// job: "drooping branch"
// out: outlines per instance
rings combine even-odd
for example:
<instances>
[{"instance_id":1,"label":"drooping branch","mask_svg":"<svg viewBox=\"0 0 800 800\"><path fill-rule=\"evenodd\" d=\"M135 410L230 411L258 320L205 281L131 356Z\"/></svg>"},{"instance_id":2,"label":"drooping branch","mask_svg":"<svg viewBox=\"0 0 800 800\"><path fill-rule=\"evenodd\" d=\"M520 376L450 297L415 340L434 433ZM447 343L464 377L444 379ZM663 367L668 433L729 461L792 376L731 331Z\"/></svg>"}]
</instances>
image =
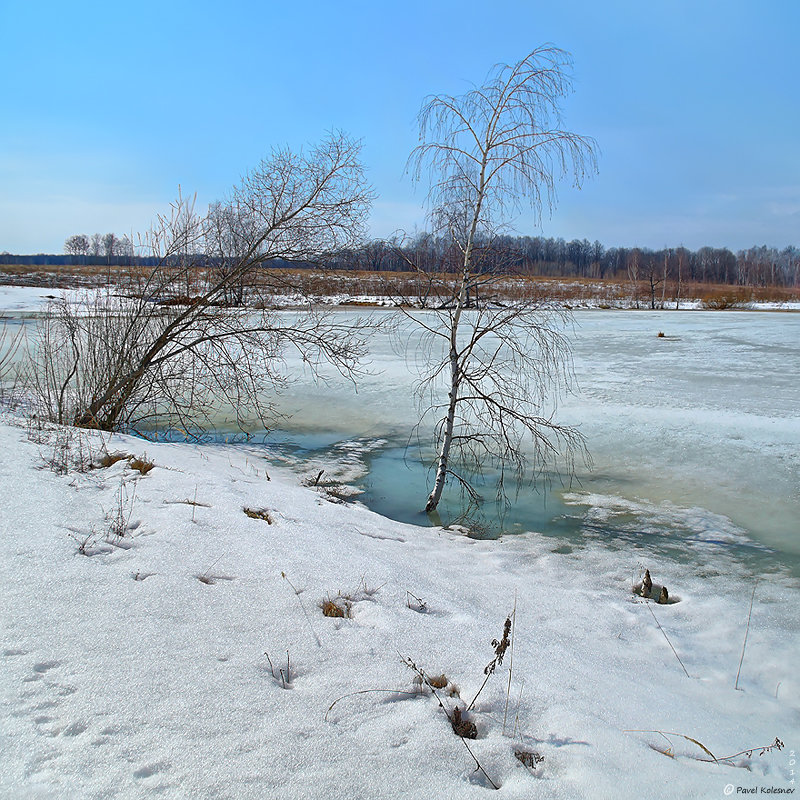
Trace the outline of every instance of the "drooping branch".
<instances>
[{"instance_id":1,"label":"drooping branch","mask_svg":"<svg viewBox=\"0 0 800 800\"><path fill-rule=\"evenodd\" d=\"M570 174L576 186L597 167L594 140L563 129L560 102L571 90L569 54L545 44L514 65L497 65L484 84L460 96L442 95L427 98L419 115L420 143L409 157L408 170L415 182L428 178L431 234L449 241L461 260L457 278L428 273L426 295L448 298L436 311L405 314L444 348L429 351L430 361L419 382L420 427L428 416L434 416L435 482L426 504L427 512L437 508L447 477L455 474L452 462L479 472L487 462L499 465L501 472L500 493L504 493L502 474L511 465L519 481L526 472L534 477L560 457L571 472L577 454L586 452L582 436L572 428L558 424L543 408L550 394L570 387L569 346L559 329L564 319L539 303L509 301L496 305L488 295L478 300L479 289L490 286L493 274L483 272L483 253L490 252L510 213L528 207L538 222L544 209L554 207L556 181Z\"/></svg>"}]
</instances>

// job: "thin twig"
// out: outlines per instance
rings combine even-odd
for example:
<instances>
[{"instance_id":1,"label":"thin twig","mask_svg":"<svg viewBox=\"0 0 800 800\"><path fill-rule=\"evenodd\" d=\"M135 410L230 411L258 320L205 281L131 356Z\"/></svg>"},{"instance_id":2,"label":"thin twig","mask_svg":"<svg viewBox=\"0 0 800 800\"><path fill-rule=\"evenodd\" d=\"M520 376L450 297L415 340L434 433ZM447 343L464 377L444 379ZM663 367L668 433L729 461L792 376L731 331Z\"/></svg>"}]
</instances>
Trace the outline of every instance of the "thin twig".
<instances>
[{"instance_id":1,"label":"thin twig","mask_svg":"<svg viewBox=\"0 0 800 800\"><path fill-rule=\"evenodd\" d=\"M627 729L622 732L634 732L653 733L658 734L665 738L669 736L678 736L687 740L695 744L708 754L715 763L719 761L707 747L697 740L687 735L675 732L655 730L637 729Z\"/></svg>"},{"instance_id":2,"label":"thin twig","mask_svg":"<svg viewBox=\"0 0 800 800\"><path fill-rule=\"evenodd\" d=\"M479 689L466 709L467 713L471 710L486 684L489 678L495 671L498 665L502 665L503 658L509 645L509 636L512 627L511 616L506 618L501 639L492 641L492 646L495 650L495 656L484 669L485 678Z\"/></svg>"},{"instance_id":3,"label":"thin twig","mask_svg":"<svg viewBox=\"0 0 800 800\"><path fill-rule=\"evenodd\" d=\"M508 711L513 670L514 641L515 637L516 617L517 596L515 590L515 596L514 605L511 617L512 621L511 648L510 646L509 669L506 701L504 710L503 727L502 731L504 736L505 734Z\"/></svg>"},{"instance_id":4,"label":"thin twig","mask_svg":"<svg viewBox=\"0 0 800 800\"><path fill-rule=\"evenodd\" d=\"M757 577L752 592L744 640L739 664L735 684L735 689L738 690L738 683L745 653L751 619L754 597L758 581Z\"/></svg>"},{"instance_id":5,"label":"thin twig","mask_svg":"<svg viewBox=\"0 0 800 800\"><path fill-rule=\"evenodd\" d=\"M454 724L454 718L445 705L423 670L418 667L409 657L404 657L403 663L417 673L426 686L427 685L451 724L454 733L458 735L464 745L477 765L477 769L480 770L495 790L500 788L490 777L480 763L475 755L470 748L466 741L465 737L458 732Z\"/></svg>"},{"instance_id":6,"label":"thin twig","mask_svg":"<svg viewBox=\"0 0 800 800\"><path fill-rule=\"evenodd\" d=\"M652 733L659 734L672 744L667 736L678 736L696 745L700 748L709 756L711 760L692 756L696 760L711 763L720 763L729 761L740 756L744 756L750 758L754 752L759 751L759 756L776 749L780 751L785 745L780 739L776 737L775 741L768 745L764 746L757 746L740 751L734 754L718 758L703 744L698 740L687 735L676 732L640 729L627 729L622 732L633 732Z\"/></svg>"},{"instance_id":7,"label":"thin twig","mask_svg":"<svg viewBox=\"0 0 800 800\"><path fill-rule=\"evenodd\" d=\"M460 736L462 742L472 757L476 764L478 770L480 770L491 785L495 790L499 790L500 787L496 784L493 781L487 773L474 754L463 736Z\"/></svg>"},{"instance_id":8,"label":"thin twig","mask_svg":"<svg viewBox=\"0 0 800 800\"><path fill-rule=\"evenodd\" d=\"M211 570L227 553L223 553L223 554L213 561L203 574L202 579L207 579Z\"/></svg>"},{"instance_id":9,"label":"thin twig","mask_svg":"<svg viewBox=\"0 0 800 800\"><path fill-rule=\"evenodd\" d=\"M664 636L672 651L675 655L687 677L691 677L670 640L665 631L657 619L651 607L651 603L645 602L658 627Z\"/></svg>"},{"instance_id":10,"label":"thin twig","mask_svg":"<svg viewBox=\"0 0 800 800\"><path fill-rule=\"evenodd\" d=\"M275 675L274 668L270 657L267 651L265 651L264 655L265 655L267 659L271 669L272 678L277 679Z\"/></svg>"},{"instance_id":11,"label":"thin twig","mask_svg":"<svg viewBox=\"0 0 800 800\"><path fill-rule=\"evenodd\" d=\"M287 582L293 590L297 598L317 645L320 647L322 646L321 642L317 635L312 623L309 615L303 603L299 592L282 570L281 575Z\"/></svg>"},{"instance_id":12,"label":"thin twig","mask_svg":"<svg viewBox=\"0 0 800 800\"><path fill-rule=\"evenodd\" d=\"M718 761L727 761L742 755L743 755L750 759L754 751L759 750L759 755L769 752L776 747L779 751L784 747L784 743L776 737L775 741L772 744L765 746L750 748L739 752L729 756L721 757Z\"/></svg>"},{"instance_id":13,"label":"thin twig","mask_svg":"<svg viewBox=\"0 0 800 800\"><path fill-rule=\"evenodd\" d=\"M524 688L525 683L523 678L520 688L515 716L514 729L512 733L512 739L515 735L519 727L519 713L521 704L521 700Z\"/></svg>"},{"instance_id":14,"label":"thin twig","mask_svg":"<svg viewBox=\"0 0 800 800\"><path fill-rule=\"evenodd\" d=\"M346 694L336 699L328 708L323 721L327 721L329 712L341 701L351 697L368 693L381 693L400 694L414 696L419 696L420 692L415 692L387 689L365 689Z\"/></svg>"},{"instance_id":15,"label":"thin twig","mask_svg":"<svg viewBox=\"0 0 800 800\"><path fill-rule=\"evenodd\" d=\"M478 697L487 683L489 678L492 673L490 672L486 672L484 680L476 694L469 705L466 710L469 712L473 707Z\"/></svg>"}]
</instances>

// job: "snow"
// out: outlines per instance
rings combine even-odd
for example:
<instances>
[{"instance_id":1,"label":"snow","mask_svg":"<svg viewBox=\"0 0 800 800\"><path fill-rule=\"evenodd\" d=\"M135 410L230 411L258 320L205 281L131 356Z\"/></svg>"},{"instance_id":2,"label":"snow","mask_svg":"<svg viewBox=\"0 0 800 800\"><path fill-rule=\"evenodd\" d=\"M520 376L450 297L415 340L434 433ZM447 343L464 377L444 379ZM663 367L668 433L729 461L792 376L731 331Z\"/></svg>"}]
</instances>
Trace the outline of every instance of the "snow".
<instances>
[{"instance_id":1,"label":"snow","mask_svg":"<svg viewBox=\"0 0 800 800\"><path fill-rule=\"evenodd\" d=\"M41 313L48 302L63 296L75 298L83 295L92 290L72 289L66 290L45 287L17 286L5 285L0 287L0 305L3 315L10 314L15 315Z\"/></svg>"},{"instance_id":2,"label":"snow","mask_svg":"<svg viewBox=\"0 0 800 800\"><path fill-rule=\"evenodd\" d=\"M798 582L779 571L758 581L738 690L734 689L754 578L730 561L709 559L703 567L649 555L633 543L566 545L539 532L479 542L457 531L415 527L385 519L357 504L338 504L272 462L262 448L150 443L127 436L30 431L23 421L8 416L0 427L0 585L2 589L0 796L15 798L195 797L200 798L489 797L491 790L430 692L414 694L414 675L400 660L408 657L431 676L444 672L468 703L478 690L507 614L516 606L513 663L508 654L477 700L473 715L479 736L469 746L504 798L718 797L726 787L789 789L800 724ZM142 476L122 460L106 468L57 474L50 468L59 438L70 437L72 453L122 452L147 457L156 467ZM679 735L669 735L675 758L659 753L670 745L661 735L640 730L674 732L699 740L718 757L781 740L786 748L718 764L700 761L707 754ZM631 593L644 565L678 602L657 606ZM323 617L319 604L340 594L352 596L352 618ZM533 771L514 758L515 747L545 756ZM127 530L122 538L105 535L119 508ZM245 515L244 508L266 511L272 523ZM509 670L512 666L508 721L503 732ZM288 655L291 675L286 689L280 674Z\"/></svg>"},{"instance_id":3,"label":"snow","mask_svg":"<svg viewBox=\"0 0 800 800\"><path fill-rule=\"evenodd\" d=\"M565 538L546 527L494 541L475 541L461 531L401 524L306 485L280 450L253 446L169 444L66 430L39 431L7 414L0 424L0 798L196 797L201 798L488 797L492 791L430 692L418 692L407 657L430 675L446 674L467 704L478 691L506 617L516 607L513 653L488 680L471 716L479 735L469 746L504 798L718 797L737 789L791 789L800 722L800 580L785 566L796 551L798 441L795 315L579 311L574 368L584 393L564 403L560 413L583 424L601 479L562 494L589 533ZM317 385L301 382L284 400L313 437L339 429L324 463L327 479L350 484L363 476L367 458L406 430L413 417L408 369L387 340L374 343L372 372L353 403L352 388L330 383L321 409ZM148 458L156 467L142 476L124 460L104 469L55 471L65 441L74 456L118 451ZM40 311L50 290L0 287L0 309L17 316ZM631 592L646 567L676 602L659 606ZM325 618L321 603L350 597L351 618ZM723 757L755 746L755 754L715 764L682 733ZM529 770L514 757L515 748L537 753L545 760ZM772 559L743 557L738 549L775 547ZM758 756L777 736L787 745ZM126 535L109 534L120 518ZM748 643L735 689L745 633ZM246 507L272 520L248 517Z\"/></svg>"}]
</instances>

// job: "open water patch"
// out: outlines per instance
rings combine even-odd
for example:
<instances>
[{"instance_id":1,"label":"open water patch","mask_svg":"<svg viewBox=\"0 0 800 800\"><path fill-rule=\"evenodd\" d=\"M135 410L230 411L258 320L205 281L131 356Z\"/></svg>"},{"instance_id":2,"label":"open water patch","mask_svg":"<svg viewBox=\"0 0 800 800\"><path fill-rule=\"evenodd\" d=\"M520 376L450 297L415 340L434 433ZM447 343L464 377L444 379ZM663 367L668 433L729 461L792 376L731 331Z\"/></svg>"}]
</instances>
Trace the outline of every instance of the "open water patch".
<instances>
[{"instance_id":1,"label":"open water patch","mask_svg":"<svg viewBox=\"0 0 800 800\"><path fill-rule=\"evenodd\" d=\"M274 431L262 437L270 459L281 462L300 475L302 481L350 501L356 501L390 519L422 526L450 526L474 538L494 539L510 535L536 533L553 539L553 548L570 552L590 546L641 551L643 560L662 557L702 567L710 562L737 562L740 568L760 574L766 571L789 571L800 577L800 563L790 555L777 552L758 542L749 532L725 516L699 506L635 497L635 488L608 475L584 475L572 486L549 474L536 485L524 485L504 502L496 497L496 475L490 471L470 477L483 500L470 504L455 485L448 485L436 514L426 514L423 509L434 477L422 454L394 437L343 436L339 433Z\"/></svg>"}]
</instances>

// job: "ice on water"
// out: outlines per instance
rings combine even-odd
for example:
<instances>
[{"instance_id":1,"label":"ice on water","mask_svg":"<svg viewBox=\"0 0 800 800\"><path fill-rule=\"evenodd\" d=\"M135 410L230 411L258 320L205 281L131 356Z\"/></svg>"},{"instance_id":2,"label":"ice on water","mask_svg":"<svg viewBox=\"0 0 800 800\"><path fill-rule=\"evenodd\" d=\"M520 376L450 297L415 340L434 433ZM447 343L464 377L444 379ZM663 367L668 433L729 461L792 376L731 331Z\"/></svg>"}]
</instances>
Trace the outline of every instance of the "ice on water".
<instances>
[{"instance_id":1,"label":"ice on water","mask_svg":"<svg viewBox=\"0 0 800 800\"><path fill-rule=\"evenodd\" d=\"M578 426L585 437L595 466L591 471L579 464L575 482L562 488L557 479L549 490L537 493L527 488L505 519L509 530L564 528L565 513L591 534L601 519L612 534L647 538L670 547L697 551L699 545L736 545L745 558L769 548L796 570L800 556L800 386L800 315L782 313L586 311L575 313L572 333L576 391L562 400L556 411L559 420ZM418 511L424 502L425 476L414 463L419 453L414 438L407 458L403 452L416 419L413 394L415 374L397 351L397 342L388 334L372 338L371 374L360 382L357 395L343 382L329 385L324 403L319 401L313 383L300 381L280 401L285 410L294 412L289 426L296 431L340 432L340 441L363 442L363 501L377 510L400 519L421 522ZM385 449L367 444L380 435L387 443ZM621 525L620 508L635 509ZM340 457L335 449L328 451L334 462ZM324 448L313 457L325 460ZM488 508L493 494L487 485Z\"/></svg>"}]
</instances>

